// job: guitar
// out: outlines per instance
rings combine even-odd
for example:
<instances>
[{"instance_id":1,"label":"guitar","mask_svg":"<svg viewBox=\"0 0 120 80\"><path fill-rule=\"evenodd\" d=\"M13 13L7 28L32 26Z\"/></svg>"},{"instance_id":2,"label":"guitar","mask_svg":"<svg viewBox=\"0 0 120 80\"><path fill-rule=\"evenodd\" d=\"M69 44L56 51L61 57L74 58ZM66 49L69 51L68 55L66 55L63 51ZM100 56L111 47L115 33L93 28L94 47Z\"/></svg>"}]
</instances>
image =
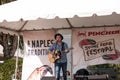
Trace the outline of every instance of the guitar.
<instances>
[{"instance_id":1,"label":"guitar","mask_svg":"<svg viewBox=\"0 0 120 80\"><path fill-rule=\"evenodd\" d=\"M48 53L48 57L50 62L53 63L57 60L61 58L61 53L65 51L63 51L56 50ZM68 50L72 50L74 48L68 48Z\"/></svg>"}]
</instances>

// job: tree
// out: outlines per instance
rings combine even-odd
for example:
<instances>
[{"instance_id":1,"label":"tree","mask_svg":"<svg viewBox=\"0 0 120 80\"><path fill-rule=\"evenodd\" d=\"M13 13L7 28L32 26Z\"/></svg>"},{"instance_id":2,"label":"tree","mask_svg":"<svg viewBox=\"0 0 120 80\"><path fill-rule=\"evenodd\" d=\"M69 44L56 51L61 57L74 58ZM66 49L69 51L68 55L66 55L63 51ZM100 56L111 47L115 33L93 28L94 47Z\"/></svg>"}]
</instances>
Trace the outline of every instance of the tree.
<instances>
[{"instance_id":1,"label":"tree","mask_svg":"<svg viewBox=\"0 0 120 80\"><path fill-rule=\"evenodd\" d=\"M0 43L3 46L4 50L3 50L4 56L3 56L3 60L6 60L9 59L13 57L16 51L17 48L17 45L18 45L18 36L15 35L5 34L2 32L0 33ZM23 45L23 40L22 39L20 39L20 42L19 42L21 45L19 45L20 48L23 49L23 47L24 45ZM21 37L22 38L22 37Z\"/></svg>"},{"instance_id":2,"label":"tree","mask_svg":"<svg viewBox=\"0 0 120 80\"><path fill-rule=\"evenodd\" d=\"M7 3L14 1L17 1L15 0L0 0L0 5Z\"/></svg>"}]
</instances>

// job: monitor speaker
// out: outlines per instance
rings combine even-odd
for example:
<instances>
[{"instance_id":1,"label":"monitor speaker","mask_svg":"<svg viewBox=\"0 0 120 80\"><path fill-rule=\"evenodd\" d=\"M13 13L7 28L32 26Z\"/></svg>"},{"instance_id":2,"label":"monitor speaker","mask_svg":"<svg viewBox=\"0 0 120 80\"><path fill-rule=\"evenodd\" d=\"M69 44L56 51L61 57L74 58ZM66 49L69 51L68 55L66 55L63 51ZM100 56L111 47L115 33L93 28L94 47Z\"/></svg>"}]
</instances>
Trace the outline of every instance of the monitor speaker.
<instances>
[{"instance_id":1,"label":"monitor speaker","mask_svg":"<svg viewBox=\"0 0 120 80\"><path fill-rule=\"evenodd\" d=\"M55 80L55 77L53 76L46 76L41 79L42 80Z\"/></svg>"}]
</instances>

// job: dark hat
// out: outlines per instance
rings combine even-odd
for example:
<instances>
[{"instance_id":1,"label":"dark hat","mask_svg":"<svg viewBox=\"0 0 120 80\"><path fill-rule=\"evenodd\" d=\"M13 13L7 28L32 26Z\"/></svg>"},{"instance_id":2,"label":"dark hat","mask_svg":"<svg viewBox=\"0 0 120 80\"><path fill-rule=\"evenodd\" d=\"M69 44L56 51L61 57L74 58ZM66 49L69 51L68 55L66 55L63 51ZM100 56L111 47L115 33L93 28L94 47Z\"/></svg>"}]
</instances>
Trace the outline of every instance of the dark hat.
<instances>
[{"instance_id":1,"label":"dark hat","mask_svg":"<svg viewBox=\"0 0 120 80\"><path fill-rule=\"evenodd\" d=\"M56 34L55 34L54 38L56 39L57 36L60 36L63 41L63 37L62 34L58 33Z\"/></svg>"}]
</instances>

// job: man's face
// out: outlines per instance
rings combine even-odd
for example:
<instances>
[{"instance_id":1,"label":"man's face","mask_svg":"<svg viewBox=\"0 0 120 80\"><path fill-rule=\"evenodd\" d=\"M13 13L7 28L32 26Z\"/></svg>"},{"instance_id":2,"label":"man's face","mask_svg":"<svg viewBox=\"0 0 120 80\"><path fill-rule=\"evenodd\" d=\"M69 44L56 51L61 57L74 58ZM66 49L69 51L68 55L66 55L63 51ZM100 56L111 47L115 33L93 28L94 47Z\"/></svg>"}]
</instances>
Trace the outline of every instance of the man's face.
<instances>
[{"instance_id":1,"label":"man's face","mask_svg":"<svg viewBox=\"0 0 120 80\"><path fill-rule=\"evenodd\" d=\"M58 42L62 41L62 40L61 36L57 35L59 36L56 36L56 41Z\"/></svg>"}]
</instances>

